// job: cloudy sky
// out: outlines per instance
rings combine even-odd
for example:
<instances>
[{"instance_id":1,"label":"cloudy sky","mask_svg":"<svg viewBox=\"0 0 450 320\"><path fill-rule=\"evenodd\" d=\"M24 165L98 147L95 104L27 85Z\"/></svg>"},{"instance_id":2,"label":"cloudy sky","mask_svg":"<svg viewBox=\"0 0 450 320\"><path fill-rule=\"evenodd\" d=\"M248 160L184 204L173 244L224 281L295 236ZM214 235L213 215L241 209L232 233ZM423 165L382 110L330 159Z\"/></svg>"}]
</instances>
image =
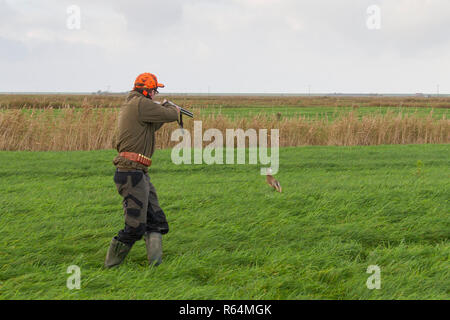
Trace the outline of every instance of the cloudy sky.
<instances>
[{"instance_id":1,"label":"cloudy sky","mask_svg":"<svg viewBox=\"0 0 450 320\"><path fill-rule=\"evenodd\" d=\"M346 93L436 93L438 83L441 93L450 93L450 0L195 0L169 0L165 1L131 0L126 1L110 0L0 0L0 92L30 91L35 92L89 92L108 89L118 92L130 90L136 76L142 72L152 72L158 76L159 81L166 84L165 92L305 93L309 90L313 93L341 92Z\"/></svg>"}]
</instances>

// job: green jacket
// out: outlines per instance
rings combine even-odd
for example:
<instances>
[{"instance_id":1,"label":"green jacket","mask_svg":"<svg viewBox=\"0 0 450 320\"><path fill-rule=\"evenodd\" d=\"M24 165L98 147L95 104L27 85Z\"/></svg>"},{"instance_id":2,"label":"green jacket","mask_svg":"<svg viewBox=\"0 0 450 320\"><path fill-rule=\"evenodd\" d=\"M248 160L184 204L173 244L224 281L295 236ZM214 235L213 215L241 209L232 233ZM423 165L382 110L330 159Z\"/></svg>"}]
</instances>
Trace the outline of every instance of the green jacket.
<instances>
[{"instance_id":1,"label":"green jacket","mask_svg":"<svg viewBox=\"0 0 450 320\"><path fill-rule=\"evenodd\" d=\"M179 117L176 107L170 106L165 106L154 102L137 91L131 91L128 95L120 110L118 122L118 134L116 147L118 152L131 152L143 154L145 156L151 158L154 152L155 140L155 133L164 123L169 122L177 121ZM147 167L119 156L116 156L113 161L114 165L121 168L142 169L147 172Z\"/></svg>"}]
</instances>

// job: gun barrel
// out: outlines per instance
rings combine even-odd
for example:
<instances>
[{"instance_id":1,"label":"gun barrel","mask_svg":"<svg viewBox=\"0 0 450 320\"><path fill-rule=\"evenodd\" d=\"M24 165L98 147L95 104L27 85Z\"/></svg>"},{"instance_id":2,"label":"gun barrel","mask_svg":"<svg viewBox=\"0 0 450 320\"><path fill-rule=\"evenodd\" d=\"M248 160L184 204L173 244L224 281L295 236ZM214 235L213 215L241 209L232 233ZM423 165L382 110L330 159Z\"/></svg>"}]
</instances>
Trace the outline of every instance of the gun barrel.
<instances>
[{"instance_id":1,"label":"gun barrel","mask_svg":"<svg viewBox=\"0 0 450 320\"><path fill-rule=\"evenodd\" d=\"M180 108L180 112L183 114L192 118L194 117L193 113L183 108Z\"/></svg>"},{"instance_id":2,"label":"gun barrel","mask_svg":"<svg viewBox=\"0 0 450 320\"><path fill-rule=\"evenodd\" d=\"M192 112L177 105L171 101L167 101L170 105L180 108L181 115L182 114L183 114L189 117L193 118L194 116Z\"/></svg>"}]
</instances>

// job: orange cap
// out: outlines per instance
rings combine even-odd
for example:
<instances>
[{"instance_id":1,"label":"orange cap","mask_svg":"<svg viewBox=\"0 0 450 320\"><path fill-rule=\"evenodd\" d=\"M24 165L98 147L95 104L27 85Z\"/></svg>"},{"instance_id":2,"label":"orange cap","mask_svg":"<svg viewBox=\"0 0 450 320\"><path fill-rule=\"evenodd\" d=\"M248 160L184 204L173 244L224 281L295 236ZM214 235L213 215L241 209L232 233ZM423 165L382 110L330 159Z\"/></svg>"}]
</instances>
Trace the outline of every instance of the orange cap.
<instances>
[{"instance_id":1,"label":"orange cap","mask_svg":"<svg viewBox=\"0 0 450 320\"><path fill-rule=\"evenodd\" d=\"M165 84L159 83L158 84L157 78L154 74L148 73L141 73L136 79L134 84L134 88L143 89L155 89L159 87L163 88Z\"/></svg>"}]
</instances>

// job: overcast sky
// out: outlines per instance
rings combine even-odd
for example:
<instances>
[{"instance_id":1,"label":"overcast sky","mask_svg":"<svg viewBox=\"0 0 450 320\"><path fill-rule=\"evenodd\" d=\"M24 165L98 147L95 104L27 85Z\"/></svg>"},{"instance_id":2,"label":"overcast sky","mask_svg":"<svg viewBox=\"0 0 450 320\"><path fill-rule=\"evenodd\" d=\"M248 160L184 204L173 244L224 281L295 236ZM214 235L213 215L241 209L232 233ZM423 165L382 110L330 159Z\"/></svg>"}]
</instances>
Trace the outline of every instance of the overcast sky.
<instances>
[{"instance_id":1,"label":"overcast sky","mask_svg":"<svg viewBox=\"0 0 450 320\"><path fill-rule=\"evenodd\" d=\"M119 1L113 0L88 1L42 0L0 0L0 91L89 92L108 89L117 92L130 90L137 75L143 72L153 72L166 87L160 91L171 92L303 93L310 89L311 93L341 92L346 93L436 93L438 83L441 93L450 93L450 0L272 0L174 0L160 1L138 0ZM73 4L80 9L80 26L78 30L76 11L67 10ZM367 9L374 4L380 9L380 21L376 12ZM379 20L379 29L373 29Z\"/></svg>"}]
</instances>

